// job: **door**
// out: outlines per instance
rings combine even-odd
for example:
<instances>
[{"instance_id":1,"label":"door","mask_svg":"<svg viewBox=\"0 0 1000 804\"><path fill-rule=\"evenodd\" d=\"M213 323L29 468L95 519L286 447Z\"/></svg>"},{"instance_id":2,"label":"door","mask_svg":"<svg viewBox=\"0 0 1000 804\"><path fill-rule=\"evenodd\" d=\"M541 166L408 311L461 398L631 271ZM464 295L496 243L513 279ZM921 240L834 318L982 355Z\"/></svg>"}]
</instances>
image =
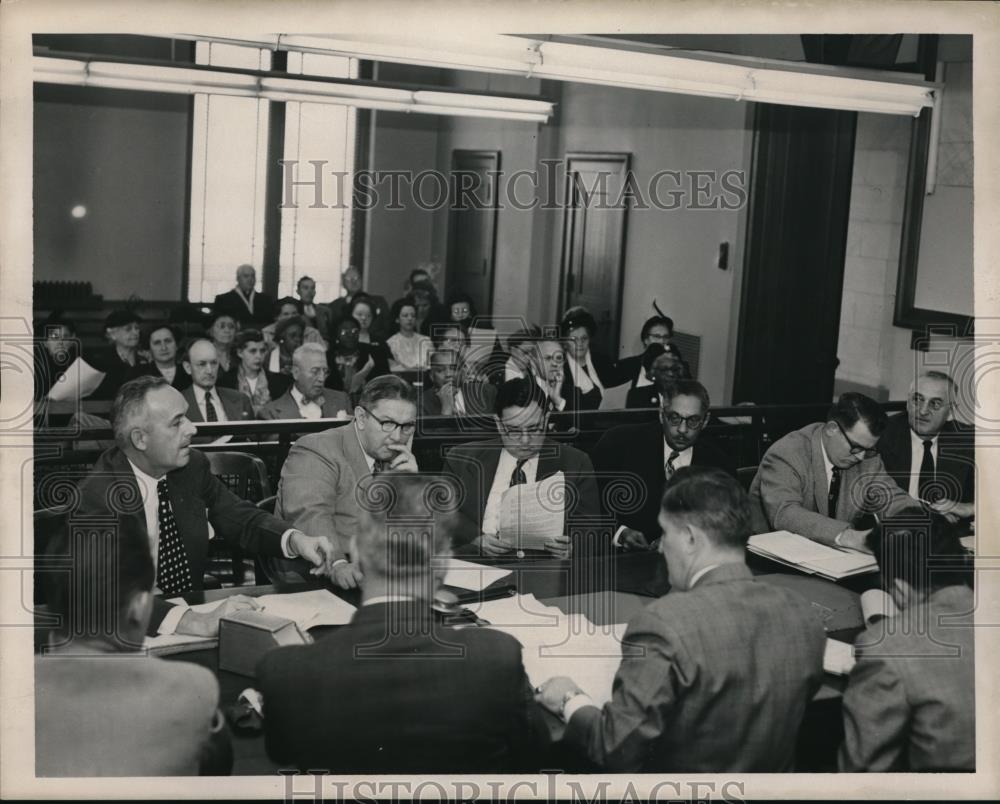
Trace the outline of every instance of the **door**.
<instances>
[{"instance_id":1,"label":"door","mask_svg":"<svg viewBox=\"0 0 1000 804\"><path fill-rule=\"evenodd\" d=\"M615 359L618 354L626 230L627 202L623 195L631 155L623 153L568 153L566 157L566 212L564 223L561 268L559 316L572 306L582 305L591 312L598 324L595 340L599 349Z\"/></svg>"},{"instance_id":2,"label":"door","mask_svg":"<svg viewBox=\"0 0 1000 804\"><path fill-rule=\"evenodd\" d=\"M449 223L449 242L446 273L448 294L463 291L471 297L479 315L492 314L498 188L497 179L500 168L500 151L484 151L455 150L452 154L452 190Z\"/></svg>"}]
</instances>

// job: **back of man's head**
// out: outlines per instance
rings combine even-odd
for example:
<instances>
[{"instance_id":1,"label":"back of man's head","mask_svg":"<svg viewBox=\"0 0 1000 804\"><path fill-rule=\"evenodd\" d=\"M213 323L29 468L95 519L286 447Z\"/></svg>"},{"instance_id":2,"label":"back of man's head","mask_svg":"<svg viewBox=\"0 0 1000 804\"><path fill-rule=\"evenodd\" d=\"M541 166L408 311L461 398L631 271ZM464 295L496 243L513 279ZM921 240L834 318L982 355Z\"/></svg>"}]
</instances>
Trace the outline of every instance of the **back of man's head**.
<instances>
[{"instance_id":1,"label":"back of man's head","mask_svg":"<svg viewBox=\"0 0 1000 804\"><path fill-rule=\"evenodd\" d=\"M845 430L849 430L861 420L872 435L877 438L884 432L888 422L888 417L877 402L869 397L855 392L846 392L841 395L838 400L830 409L826 421L837 421Z\"/></svg>"},{"instance_id":2,"label":"back of man's head","mask_svg":"<svg viewBox=\"0 0 1000 804\"><path fill-rule=\"evenodd\" d=\"M742 549L746 544L751 533L751 508L748 494L735 479L721 469L695 466L680 468L667 483L661 503L661 508L666 517L697 527L707 535L715 547L722 549Z\"/></svg>"}]
</instances>

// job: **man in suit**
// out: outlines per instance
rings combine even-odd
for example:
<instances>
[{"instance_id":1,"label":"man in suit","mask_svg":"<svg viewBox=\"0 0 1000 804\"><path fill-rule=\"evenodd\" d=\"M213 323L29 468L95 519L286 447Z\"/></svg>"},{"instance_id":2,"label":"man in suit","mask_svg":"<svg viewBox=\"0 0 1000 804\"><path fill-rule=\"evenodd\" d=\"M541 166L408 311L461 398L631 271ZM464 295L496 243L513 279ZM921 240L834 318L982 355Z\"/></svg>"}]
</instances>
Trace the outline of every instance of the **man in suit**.
<instances>
[{"instance_id":1,"label":"man in suit","mask_svg":"<svg viewBox=\"0 0 1000 804\"><path fill-rule=\"evenodd\" d=\"M389 470L416 472L417 464L410 447L416 427L416 400L413 388L401 378L389 375L368 381L354 410L354 423L303 436L293 445L283 465L277 494L276 515L309 532L328 534L334 546L331 576L334 583L343 589L356 588L363 577L356 558L351 552L350 541L358 526L358 483L367 476Z\"/></svg>"},{"instance_id":2,"label":"man in suit","mask_svg":"<svg viewBox=\"0 0 1000 804\"><path fill-rule=\"evenodd\" d=\"M927 520L887 522L873 531L870 540L873 552L878 558L884 586L890 592L898 612L871 625L855 640L855 661L843 699L844 741L838 756L841 772L975 771L975 632L971 558L960 544L955 527L937 516Z\"/></svg>"},{"instance_id":3,"label":"man in suit","mask_svg":"<svg viewBox=\"0 0 1000 804\"><path fill-rule=\"evenodd\" d=\"M975 473L974 450L974 435L971 430L959 427L954 420L952 406L957 389L950 376L940 371L926 371L917 378L910 388L906 414L891 417L885 431L879 440L878 449L887 471L910 497L928 502L933 509L953 520L972 518L974 514Z\"/></svg>"},{"instance_id":4,"label":"man in suit","mask_svg":"<svg viewBox=\"0 0 1000 804\"><path fill-rule=\"evenodd\" d=\"M786 530L825 544L869 552L865 539L867 531L855 529L852 524L865 512L876 512L888 517L908 507L919 507L919 503L902 491L888 475L875 447L887 424L886 414L875 401L861 394L844 393L832 407L825 422L812 424L786 435L771 446L765 454L750 488L754 514L754 533Z\"/></svg>"},{"instance_id":5,"label":"man in suit","mask_svg":"<svg viewBox=\"0 0 1000 804\"><path fill-rule=\"evenodd\" d=\"M236 287L232 290L216 296L212 307L216 313L224 312L245 325L255 324L264 325L271 321L274 299L269 295L255 291L256 276L254 267L245 263L236 269Z\"/></svg>"},{"instance_id":6,"label":"man in suit","mask_svg":"<svg viewBox=\"0 0 1000 804\"><path fill-rule=\"evenodd\" d=\"M391 326L389 315L390 306L384 296L365 294L362 289L362 278L359 270L354 266L349 266L342 274L342 285L346 293L328 304L334 325L349 316L352 303L359 294L366 296L372 310L373 320L370 329L381 337L389 333Z\"/></svg>"},{"instance_id":7,"label":"man in suit","mask_svg":"<svg viewBox=\"0 0 1000 804\"><path fill-rule=\"evenodd\" d=\"M496 396L496 388L491 384L473 381L464 381L462 368L459 363L459 353L450 349L437 349L430 356L430 375L432 386L421 388L419 394L421 416L480 416L492 414Z\"/></svg>"},{"instance_id":8,"label":"man in suit","mask_svg":"<svg viewBox=\"0 0 1000 804\"><path fill-rule=\"evenodd\" d=\"M442 477L390 472L375 478L369 493L381 503L362 506L351 550L363 574L361 604L349 625L312 645L281 648L267 653L257 667L257 681L266 705L265 736L268 755L276 762L298 768L339 773L502 773L528 770L539 745L539 717L521 659L521 646L512 637L489 628L450 628L430 608L444 575L443 558L448 555L453 508L433 504L438 499L454 502L457 491Z\"/></svg>"},{"instance_id":9,"label":"man in suit","mask_svg":"<svg viewBox=\"0 0 1000 804\"><path fill-rule=\"evenodd\" d=\"M659 520L663 533L660 544L672 590L631 619L623 643L633 647L624 657L615 677L612 700L600 709L570 678L554 677L541 686L536 699L568 723L564 740L610 772L663 773L773 772L791 770L801 720L808 704L821 683L825 635L821 622L805 599L786 587L756 582L743 560L750 531L750 508L747 496L736 480L720 470L691 467L679 470L666 487Z\"/></svg>"},{"instance_id":10,"label":"man in suit","mask_svg":"<svg viewBox=\"0 0 1000 804\"><path fill-rule=\"evenodd\" d=\"M293 385L285 394L265 405L260 412L260 419L293 419L348 418L349 400L344 392L323 388L329 373L326 350L317 344L303 344L293 352L292 374Z\"/></svg>"},{"instance_id":11,"label":"man in suit","mask_svg":"<svg viewBox=\"0 0 1000 804\"><path fill-rule=\"evenodd\" d=\"M315 280L308 276L303 276L297 281L296 291L301 302L301 313L309 326L315 328L326 343L330 343L333 335L333 315L329 308L325 305L315 303L316 285Z\"/></svg>"},{"instance_id":12,"label":"man in suit","mask_svg":"<svg viewBox=\"0 0 1000 804\"><path fill-rule=\"evenodd\" d=\"M572 536L576 531L575 523L592 522L600 517L597 488L590 459L582 451L546 438L547 426L546 400L537 383L527 377L506 381L498 391L494 409L499 435L499 439L451 448L446 458L443 471L456 477L463 491L463 501L460 508L461 524L454 537L454 545L464 551L493 556L511 555L517 548L517 534L500 532L500 512L502 495L510 486L538 482L560 471L564 473L567 487L564 497L564 533L545 541L545 551L558 557L568 557L572 549Z\"/></svg>"},{"instance_id":13,"label":"man in suit","mask_svg":"<svg viewBox=\"0 0 1000 804\"><path fill-rule=\"evenodd\" d=\"M191 376L192 384L181 392L188 403L188 418L193 422L222 422L255 420L252 402L247 395L233 389L217 386L219 363L216 348L208 339L195 339L188 347L183 364L184 370ZM233 440L233 436L225 435L214 439L208 436L198 438L195 443L227 443Z\"/></svg>"},{"instance_id":14,"label":"man in suit","mask_svg":"<svg viewBox=\"0 0 1000 804\"><path fill-rule=\"evenodd\" d=\"M614 499L612 487L623 482L635 482L639 487L629 491L638 495L641 505L625 507L625 511L607 510L618 523L614 543L625 549L647 549L660 535L658 517L664 486L674 473L685 466L716 467L735 477L735 463L712 439L702 434L710 419L710 397L704 386L693 380L677 380L663 386L659 421L614 427L603 435L591 453L606 498Z\"/></svg>"},{"instance_id":15,"label":"man in suit","mask_svg":"<svg viewBox=\"0 0 1000 804\"><path fill-rule=\"evenodd\" d=\"M228 773L231 762L229 735L219 708L219 685L211 671L194 664L138 655L151 613L155 569L146 541L146 532L124 515L118 521L96 529L92 522L60 532L52 553L71 556L71 572L51 574L50 607L60 618L60 627L35 663L35 772L38 777L156 776Z\"/></svg>"},{"instance_id":16,"label":"man in suit","mask_svg":"<svg viewBox=\"0 0 1000 804\"><path fill-rule=\"evenodd\" d=\"M140 377L123 385L112 406L112 422L117 446L102 454L80 486L81 513L95 515L127 515L145 535L157 570L156 585L162 596L155 597L149 626L152 633L181 633L208 637L217 632L219 619L229 612L256 605L247 597L233 596L211 612L202 613L168 603L166 599L202 589L208 554L208 524L216 534L251 554L291 558L301 557L314 567L313 574L326 573L334 551L327 535L309 536L230 492L212 473L206 456L189 446L196 431L188 417L189 403L162 377Z\"/></svg>"}]
</instances>

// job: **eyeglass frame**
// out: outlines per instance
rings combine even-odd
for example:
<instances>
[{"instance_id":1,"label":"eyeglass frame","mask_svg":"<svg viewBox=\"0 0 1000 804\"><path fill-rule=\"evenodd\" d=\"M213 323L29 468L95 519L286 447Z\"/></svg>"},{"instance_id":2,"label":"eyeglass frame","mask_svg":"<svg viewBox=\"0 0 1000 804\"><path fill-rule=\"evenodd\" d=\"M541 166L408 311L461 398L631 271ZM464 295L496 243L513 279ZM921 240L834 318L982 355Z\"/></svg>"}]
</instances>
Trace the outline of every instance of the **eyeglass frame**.
<instances>
[{"instance_id":1,"label":"eyeglass frame","mask_svg":"<svg viewBox=\"0 0 1000 804\"><path fill-rule=\"evenodd\" d=\"M679 427L682 422L687 425L688 429L693 431L702 429L708 422L709 414L705 413L684 417L672 412L668 414L661 409L660 414L662 422L673 427ZM698 419L697 424L692 424L690 419ZM676 417L676 421L672 421L670 417Z\"/></svg>"},{"instance_id":2,"label":"eyeglass frame","mask_svg":"<svg viewBox=\"0 0 1000 804\"><path fill-rule=\"evenodd\" d=\"M831 419L837 426L848 445L850 454L855 455L861 455L866 459L874 457L878 454L876 447L865 447L853 441L847 434L840 422L835 419Z\"/></svg>"},{"instance_id":3,"label":"eyeglass frame","mask_svg":"<svg viewBox=\"0 0 1000 804\"><path fill-rule=\"evenodd\" d=\"M931 412L938 412L949 404L949 400L936 397L928 398L917 392L913 392L907 397L907 402L912 405L919 411L924 404Z\"/></svg>"},{"instance_id":4,"label":"eyeglass frame","mask_svg":"<svg viewBox=\"0 0 1000 804\"><path fill-rule=\"evenodd\" d=\"M377 422L381 431L386 434L390 434L394 432L398 429L404 436L412 435L416 431L417 423L416 419L410 423L403 423L397 422L391 419L382 419L377 416L369 409L362 405L358 406L365 411L367 415ZM386 425L391 425L387 430Z\"/></svg>"}]
</instances>

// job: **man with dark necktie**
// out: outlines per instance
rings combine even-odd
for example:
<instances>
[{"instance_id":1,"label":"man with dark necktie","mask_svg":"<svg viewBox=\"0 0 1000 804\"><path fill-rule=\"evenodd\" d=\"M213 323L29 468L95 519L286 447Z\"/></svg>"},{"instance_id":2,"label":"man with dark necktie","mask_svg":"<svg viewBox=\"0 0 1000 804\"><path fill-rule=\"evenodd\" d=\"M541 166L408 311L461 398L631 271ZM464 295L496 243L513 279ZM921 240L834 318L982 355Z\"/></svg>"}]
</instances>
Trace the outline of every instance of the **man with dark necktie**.
<instances>
[{"instance_id":1,"label":"man with dark necktie","mask_svg":"<svg viewBox=\"0 0 1000 804\"><path fill-rule=\"evenodd\" d=\"M216 348L208 339L197 339L189 345L183 363L185 371L191 376L192 384L182 392L189 406L188 417L191 421L208 423L255 420L253 404L247 395L239 391L218 386L219 363ZM227 443L233 439L229 435L216 438L208 436L197 438L195 442Z\"/></svg>"},{"instance_id":2,"label":"man with dark necktie","mask_svg":"<svg viewBox=\"0 0 1000 804\"><path fill-rule=\"evenodd\" d=\"M253 266L246 264L238 266L236 273L236 287L226 293L216 295L212 308L218 313L222 312L234 318L237 322L263 324L270 323L274 301L271 296L255 291L256 274Z\"/></svg>"}]
</instances>

